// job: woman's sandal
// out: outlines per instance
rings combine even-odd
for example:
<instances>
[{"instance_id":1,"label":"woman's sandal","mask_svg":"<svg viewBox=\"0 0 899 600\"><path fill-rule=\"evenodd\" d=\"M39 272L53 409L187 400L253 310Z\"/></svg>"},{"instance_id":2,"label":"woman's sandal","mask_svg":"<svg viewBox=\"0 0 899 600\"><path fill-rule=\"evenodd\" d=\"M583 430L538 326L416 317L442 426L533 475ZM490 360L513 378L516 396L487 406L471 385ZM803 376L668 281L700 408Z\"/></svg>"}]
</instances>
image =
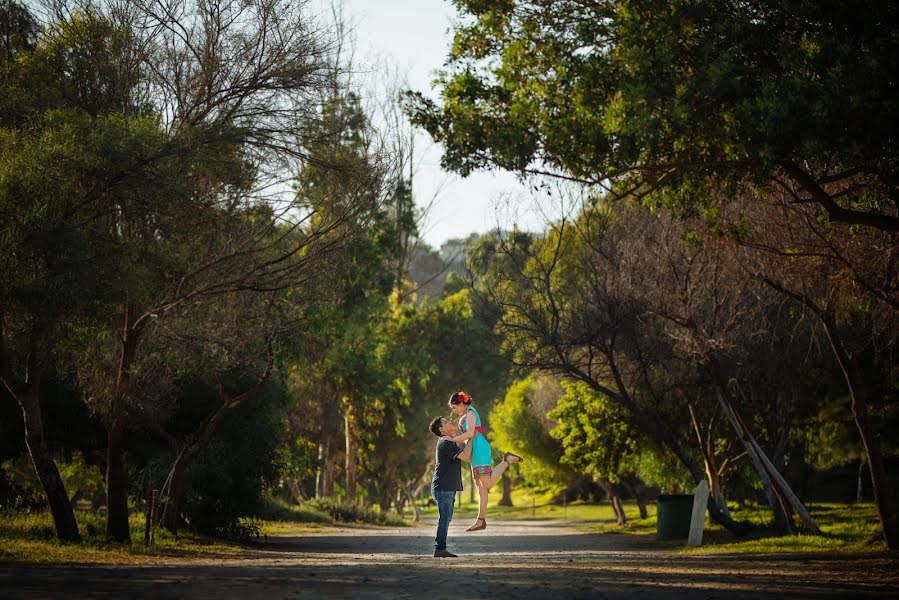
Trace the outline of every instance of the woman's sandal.
<instances>
[{"instance_id":1,"label":"woman's sandal","mask_svg":"<svg viewBox=\"0 0 899 600\"><path fill-rule=\"evenodd\" d=\"M486 529L487 525L485 519L479 517L473 525L466 529L466 532L471 532ZM479 522L481 523L479 526Z\"/></svg>"},{"instance_id":2,"label":"woman's sandal","mask_svg":"<svg viewBox=\"0 0 899 600\"><path fill-rule=\"evenodd\" d=\"M523 458L511 452L506 452L503 457L503 461L507 462L509 464L515 464L513 463L512 463L508 460L510 457L514 457L518 459L516 463L521 463L523 462Z\"/></svg>"}]
</instances>

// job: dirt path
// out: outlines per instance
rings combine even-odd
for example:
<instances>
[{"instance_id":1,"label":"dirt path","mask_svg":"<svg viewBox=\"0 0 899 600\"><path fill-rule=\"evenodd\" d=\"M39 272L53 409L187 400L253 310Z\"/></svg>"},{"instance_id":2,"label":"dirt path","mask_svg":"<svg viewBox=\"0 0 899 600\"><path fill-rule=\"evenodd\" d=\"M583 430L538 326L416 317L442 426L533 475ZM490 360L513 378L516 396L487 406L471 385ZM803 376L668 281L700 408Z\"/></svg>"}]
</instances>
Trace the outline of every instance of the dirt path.
<instances>
[{"instance_id":1,"label":"dirt path","mask_svg":"<svg viewBox=\"0 0 899 600\"><path fill-rule=\"evenodd\" d=\"M433 559L433 527L342 529L324 530L311 535L274 538L236 558L161 561L150 566L40 566L0 565L0 598L232 598L483 598L638 598L663 599L687 597L709 599L778 598L899 597L899 560L839 556L834 558L698 557L674 554L669 546L628 536L586 534L558 522L492 522L485 532L463 534L465 523L454 524L450 531L450 550L461 554L459 559Z\"/></svg>"}]
</instances>

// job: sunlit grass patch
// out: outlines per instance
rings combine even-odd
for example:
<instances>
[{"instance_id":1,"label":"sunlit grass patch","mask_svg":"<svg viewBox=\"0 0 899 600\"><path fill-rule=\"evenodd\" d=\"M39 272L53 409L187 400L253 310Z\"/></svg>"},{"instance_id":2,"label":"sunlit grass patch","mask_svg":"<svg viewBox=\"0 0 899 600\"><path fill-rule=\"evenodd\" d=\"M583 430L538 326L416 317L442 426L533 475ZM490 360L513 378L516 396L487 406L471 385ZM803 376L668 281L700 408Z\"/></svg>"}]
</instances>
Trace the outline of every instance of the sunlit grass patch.
<instances>
[{"instance_id":1,"label":"sunlit grass patch","mask_svg":"<svg viewBox=\"0 0 899 600\"><path fill-rule=\"evenodd\" d=\"M685 548L681 552L692 554L754 553L791 554L839 553L848 554L873 554L886 552L886 544L881 540L871 542L880 528L875 507L872 503L819 503L806 505L824 535L818 536L804 533L782 536L773 533L770 509L765 506L757 505L734 510L732 515L735 519L749 522L760 529L742 538L737 537L715 524L707 525L702 547L689 549Z\"/></svg>"},{"instance_id":2,"label":"sunlit grass patch","mask_svg":"<svg viewBox=\"0 0 899 600\"><path fill-rule=\"evenodd\" d=\"M57 539L51 516L47 510L35 512L0 513L0 561L44 563L100 563L133 564L151 563L173 557L198 557L231 556L241 553L242 548L239 544L186 532L179 533L177 537L160 527L155 528L154 546L144 547L144 518L137 513L129 519L132 545L118 544L106 540L106 519L93 514L77 513L76 517L83 541L79 543L62 542Z\"/></svg>"}]
</instances>

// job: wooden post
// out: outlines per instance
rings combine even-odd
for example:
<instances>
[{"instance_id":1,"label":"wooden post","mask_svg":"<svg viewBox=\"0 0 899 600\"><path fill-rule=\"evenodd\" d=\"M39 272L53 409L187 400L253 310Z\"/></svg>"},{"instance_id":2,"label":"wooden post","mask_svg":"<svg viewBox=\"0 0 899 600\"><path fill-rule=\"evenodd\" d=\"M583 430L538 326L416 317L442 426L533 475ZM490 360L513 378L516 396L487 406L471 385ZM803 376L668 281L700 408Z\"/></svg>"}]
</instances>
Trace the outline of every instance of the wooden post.
<instances>
[{"instance_id":1,"label":"wooden post","mask_svg":"<svg viewBox=\"0 0 899 600\"><path fill-rule=\"evenodd\" d=\"M708 501L709 493L709 486L707 481L703 479L697 486L694 493L691 521L687 544L687 547L697 547L702 545L702 541L705 518L705 513Z\"/></svg>"}]
</instances>

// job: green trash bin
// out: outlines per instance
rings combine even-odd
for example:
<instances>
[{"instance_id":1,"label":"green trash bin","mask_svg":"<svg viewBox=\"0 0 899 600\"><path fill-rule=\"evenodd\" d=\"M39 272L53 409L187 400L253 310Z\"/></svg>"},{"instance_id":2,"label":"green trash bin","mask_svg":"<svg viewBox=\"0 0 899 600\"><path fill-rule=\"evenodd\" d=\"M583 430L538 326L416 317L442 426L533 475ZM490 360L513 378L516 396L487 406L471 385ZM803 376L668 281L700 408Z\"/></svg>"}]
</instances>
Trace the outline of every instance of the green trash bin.
<instances>
[{"instance_id":1,"label":"green trash bin","mask_svg":"<svg viewBox=\"0 0 899 600\"><path fill-rule=\"evenodd\" d=\"M663 494L658 497L657 506L657 540L665 540L684 539L688 538L689 534L694 495L668 494Z\"/></svg>"}]
</instances>

